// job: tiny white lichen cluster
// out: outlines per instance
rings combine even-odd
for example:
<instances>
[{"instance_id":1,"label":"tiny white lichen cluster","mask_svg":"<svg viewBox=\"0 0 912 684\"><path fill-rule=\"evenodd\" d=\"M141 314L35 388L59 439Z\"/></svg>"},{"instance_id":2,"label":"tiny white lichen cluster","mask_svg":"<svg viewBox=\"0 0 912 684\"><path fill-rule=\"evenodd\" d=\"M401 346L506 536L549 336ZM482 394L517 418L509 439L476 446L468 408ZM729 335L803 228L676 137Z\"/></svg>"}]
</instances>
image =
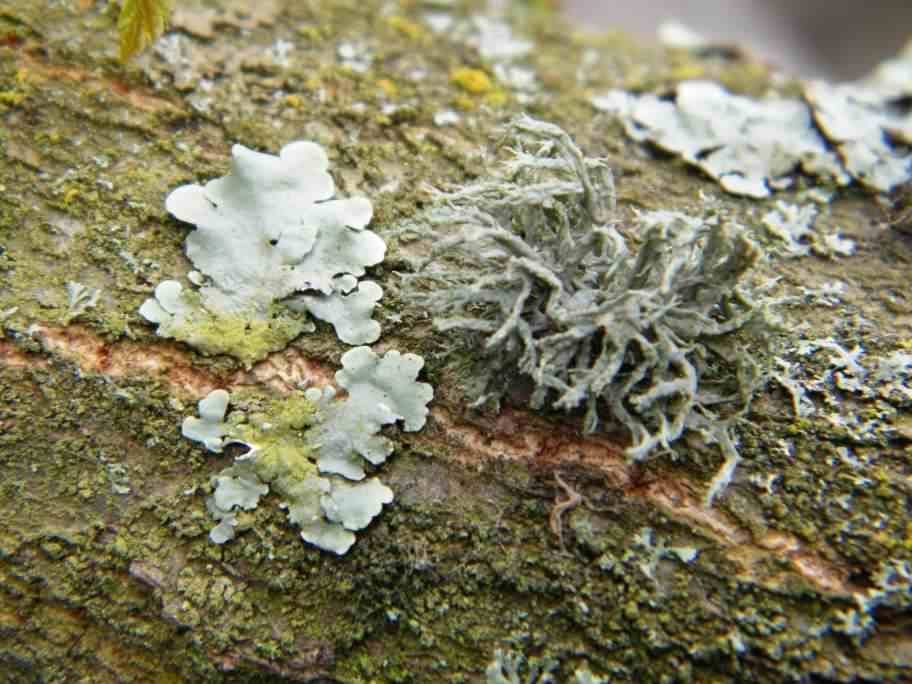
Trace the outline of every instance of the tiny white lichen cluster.
<instances>
[{"instance_id":1,"label":"tiny white lichen cluster","mask_svg":"<svg viewBox=\"0 0 912 684\"><path fill-rule=\"evenodd\" d=\"M912 178L912 122L912 46L899 57L881 66L871 77L857 83L837 84L815 81L804 85L803 99L771 97L758 100L732 94L713 81L687 81L678 84L672 95L635 94L617 89L591 99L597 109L615 114L622 120L629 136L638 141L647 141L686 160L718 181L727 192L757 198L768 197L772 191L790 187L796 170L842 185L854 180L875 191L887 192Z\"/></svg>"},{"instance_id":2,"label":"tiny white lichen cluster","mask_svg":"<svg viewBox=\"0 0 912 684\"><path fill-rule=\"evenodd\" d=\"M381 428L401 420L406 431L419 431L425 422L433 390L428 384L415 381L424 361L419 356L391 351L380 357L366 347L356 347L342 356L343 368L336 373L336 382L349 394L340 400L332 388L309 388L303 395L282 399L265 414L247 416L236 410L225 420L230 397L226 390L215 390L199 403L199 417L186 417L181 430L185 437L203 443L208 450L219 454L228 443L242 444L249 449L212 480L214 492L207 500L207 507L218 523L210 532L211 541L222 544L234 537L240 511L252 511L271 490L280 495L290 522L298 526L303 540L320 548L340 554L346 553L355 541L355 532L365 528L393 498L393 492L376 477L366 478L365 465L380 466L392 451L392 442L379 434Z\"/></svg>"},{"instance_id":3,"label":"tiny white lichen cluster","mask_svg":"<svg viewBox=\"0 0 912 684\"><path fill-rule=\"evenodd\" d=\"M870 635L879 623L874 613L878 609L885 612L906 612L912 604L912 566L908 561L895 559L879 560L877 571L872 577L868 587L853 594L855 605L836 613L837 620L833 630L861 640Z\"/></svg>"},{"instance_id":4,"label":"tiny white lichen cluster","mask_svg":"<svg viewBox=\"0 0 912 684\"><path fill-rule=\"evenodd\" d=\"M796 417L819 416L844 434L846 441L857 444L876 444L896 435L896 420L903 407L912 402L912 355L899 349L870 361L861 345L847 350L842 343L831 337L802 341L775 358L777 369L771 376L789 395ZM811 359L821 359L821 353L825 354L823 371L816 371Z\"/></svg>"},{"instance_id":5,"label":"tiny white lichen cluster","mask_svg":"<svg viewBox=\"0 0 912 684\"><path fill-rule=\"evenodd\" d=\"M653 528L643 527L635 536L631 547L626 550L623 557L623 562L635 564L647 578L654 582L658 582L657 572L660 561L668 559L674 559L686 564L694 562L699 554L699 550L691 546L669 546L664 539L655 540Z\"/></svg>"},{"instance_id":6,"label":"tiny white lichen cluster","mask_svg":"<svg viewBox=\"0 0 912 684\"><path fill-rule=\"evenodd\" d=\"M83 314L89 309L97 306L99 298L101 294L101 290L97 288L90 288L76 281L71 281L66 284L68 296L68 308L66 313L62 318L62 322L66 325Z\"/></svg>"},{"instance_id":7,"label":"tiny white lichen cluster","mask_svg":"<svg viewBox=\"0 0 912 684\"><path fill-rule=\"evenodd\" d=\"M815 203L793 204L780 200L762 218L761 223L767 233L773 240L769 246L771 251L785 257L798 257L813 253L818 256L832 258L838 256L851 256L855 251L855 242L836 233L824 233L814 228L820 211Z\"/></svg>"},{"instance_id":8,"label":"tiny white lichen cluster","mask_svg":"<svg viewBox=\"0 0 912 684\"><path fill-rule=\"evenodd\" d=\"M140 309L140 315L159 326L157 334L185 341L205 353L234 353L220 342L231 332L253 331L241 357L247 364L277 349L309 327L300 313L306 312L333 325L339 338L350 345L371 343L379 337L380 327L370 316L383 291L372 281L358 281L368 267L382 262L386 250L382 239L366 227L372 216L372 203L366 198L333 199L335 188L324 149L315 143L299 141L286 145L277 157L234 145L230 174L202 185L180 186L167 197L166 207L172 215L197 227L186 240L186 253L197 269L190 281L203 284L199 291L187 291L178 281L164 281Z\"/></svg>"},{"instance_id":9,"label":"tiny white lichen cluster","mask_svg":"<svg viewBox=\"0 0 912 684\"><path fill-rule=\"evenodd\" d=\"M498 649L485 671L487 684L555 684L554 672L558 669L559 663L556 659L548 657L528 659L520 653L503 651ZM568 684L608 684L610 679L595 675L586 666L575 670Z\"/></svg>"}]
</instances>

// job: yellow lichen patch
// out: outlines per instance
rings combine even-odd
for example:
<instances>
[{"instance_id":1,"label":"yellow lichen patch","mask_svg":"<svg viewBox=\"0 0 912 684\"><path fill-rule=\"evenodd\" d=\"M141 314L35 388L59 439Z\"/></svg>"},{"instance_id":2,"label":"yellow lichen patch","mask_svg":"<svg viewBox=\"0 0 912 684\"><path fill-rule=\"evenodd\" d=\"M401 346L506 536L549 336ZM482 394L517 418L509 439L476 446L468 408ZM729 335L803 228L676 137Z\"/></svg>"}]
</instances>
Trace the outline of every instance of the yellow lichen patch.
<instances>
[{"instance_id":1,"label":"yellow lichen patch","mask_svg":"<svg viewBox=\"0 0 912 684\"><path fill-rule=\"evenodd\" d=\"M681 81L703 78L706 76L706 69L702 64L691 61L685 61L685 62L675 65L672 70L670 75L672 80Z\"/></svg>"},{"instance_id":2,"label":"yellow lichen patch","mask_svg":"<svg viewBox=\"0 0 912 684\"><path fill-rule=\"evenodd\" d=\"M256 473L264 482L276 484L281 489L287 490L295 484L318 474L317 468L311 457L314 452L303 438L302 431L314 422L315 406L299 394L270 403L266 410L251 417L250 425L242 427L239 432L241 440L254 445L257 450L255 465Z\"/></svg>"},{"instance_id":3,"label":"yellow lichen patch","mask_svg":"<svg viewBox=\"0 0 912 684\"><path fill-rule=\"evenodd\" d=\"M504 106L508 101L508 96L503 90L496 90L484 96L484 103L491 107L496 108Z\"/></svg>"},{"instance_id":4,"label":"yellow lichen patch","mask_svg":"<svg viewBox=\"0 0 912 684\"><path fill-rule=\"evenodd\" d=\"M450 73L450 82L457 86L467 93L478 95L485 94L491 92L494 88L493 84L489 76L483 70L464 67L453 69Z\"/></svg>"},{"instance_id":5,"label":"yellow lichen patch","mask_svg":"<svg viewBox=\"0 0 912 684\"><path fill-rule=\"evenodd\" d=\"M310 42L315 43L319 42L326 37L323 31L315 26L308 25L299 27L296 29L296 33L301 37Z\"/></svg>"},{"instance_id":6,"label":"yellow lichen patch","mask_svg":"<svg viewBox=\"0 0 912 684\"><path fill-rule=\"evenodd\" d=\"M389 79L381 79L376 82L378 87L386 97L395 98L399 93L398 86L394 82Z\"/></svg>"},{"instance_id":7,"label":"yellow lichen patch","mask_svg":"<svg viewBox=\"0 0 912 684\"><path fill-rule=\"evenodd\" d=\"M304 101L299 95L292 94L285 96L285 104L289 107L300 110L304 107Z\"/></svg>"},{"instance_id":8,"label":"yellow lichen patch","mask_svg":"<svg viewBox=\"0 0 912 684\"><path fill-rule=\"evenodd\" d=\"M426 37L426 32L421 26L410 20L399 15L386 18L386 23L392 28L398 32L412 40L419 40Z\"/></svg>"},{"instance_id":9,"label":"yellow lichen patch","mask_svg":"<svg viewBox=\"0 0 912 684\"><path fill-rule=\"evenodd\" d=\"M64 193L63 200L63 205L69 207L80 195L80 191L78 187L71 187Z\"/></svg>"},{"instance_id":10,"label":"yellow lichen patch","mask_svg":"<svg viewBox=\"0 0 912 684\"><path fill-rule=\"evenodd\" d=\"M25 98L24 94L14 91L0 91L0 111L4 111L9 108L15 107L22 103Z\"/></svg>"},{"instance_id":11,"label":"yellow lichen patch","mask_svg":"<svg viewBox=\"0 0 912 684\"><path fill-rule=\"evenodd\" d=\"M169 329L168 336L186 342L204 355L226 354L238 359L248 368L254 363L266 357L270 352L282 349L305 329L307 323L303 317L275 308L265 318L256 319L240 314L213 313L199 305L194 293L188 293L188 298L197 305L193 315L186 321Z\"/></svg>"},{"instance_id":12,"label":"yellow lichen patch","mask_svg":"<svg viewBox=\"0 0 912 684\"><path fill-rule=\"evenodd\" d=\"M465 112L471 112L476 110L478 106L476 101L467 95L461 95L453 100L453 105L457 108Z\"/></svg>"}]
</instances>

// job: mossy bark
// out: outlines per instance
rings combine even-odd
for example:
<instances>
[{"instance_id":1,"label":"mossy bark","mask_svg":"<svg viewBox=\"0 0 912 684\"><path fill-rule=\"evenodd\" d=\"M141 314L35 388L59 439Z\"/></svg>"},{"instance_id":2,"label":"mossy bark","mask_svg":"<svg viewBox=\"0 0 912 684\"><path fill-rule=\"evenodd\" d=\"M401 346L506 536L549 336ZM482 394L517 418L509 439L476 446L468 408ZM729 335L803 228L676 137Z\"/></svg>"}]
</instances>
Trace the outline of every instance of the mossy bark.
<instances>
[{"instance_id":1,"label":"mossy bark","mask_svg":"<svg viewBox=\"0 0 912 684\"><path fill-rule=\"evenodd\" d=\"M722 459L713 448L691 439L637 467L625 463L623 435L579 436L579 416L536 415L519 405L481 416L468 410L477 352L433 331L426 313L404 303L394 274L414 245L397 241L391 229L427 205L430 187L475 179L499 125L523 111L562 125L590 156L605 156L616 171L621 216L639 208L702 212L699 191L721 195L711 181L624 139L618 125L590 108L590 93L617 86L659 90L685 78L714 78L739 93L756 94L774 86L764 66L729 55L696 56L637 44L624 36L579 34L536 3L515 3L506 18L537 46L525 61L537 74L534 89L518 95L457 32L435 34L423 18L429 6L419 1L274 1L246 14L231 0L183 4L166 48L122 67L116 60L115 7L90 0L0 0L0 314L5 332L0 356L0 680L14 682L286 681L403 682L479 681L496 648L559 658L562 678L583 665L616 681L900 681L910 676L912 645L904 564L911 560L909 405L847 394L864 420L889 412L892 429L859 445L825 417L794 418L788 396L770 385L739 432L744 461L733 484L711 510L700 499ZM305 546L277 506L262 506L242 520L239 538L221 548L210 543L204 497L209 477L228 463L179 436L180 421L215 386L262 397L289 394L300 382L327 380L346 349L325 325L250 370L228 357L206 357L157 337L136 311L160 280L185 277L190 268L181 247L188 228L165 214L163 197L178 184L224 175L232 142L275 153L285 142L314 138L329 150L340 193L371 196L377 210L372 228L388 238L389 257L370 275L387 289L379 317L386 347L423 354L437 396L427 428L419 434L395 434L398 451L382 472L398 497L343 558ZM886 352L912 345L908 238L883 228L874 198L843 189L823 219L860 243L857 256L833 262L810 257L766 266L794 289L838 279L847 284L838 307L792 306L785 319L810 322L814 336ZM751 226L767 205L721 196L718 210ZM101 289L98 305L73 316L66 283ZM458 125L437 127L433 115L450 108L462 115ZM800 337L796 328L777 331L782 349ZM482 10L475 2L449 11L458 19ZM805 376L827 370L818 359ZM755 354L769 362L768 345Z\"/></svg>"}]
</instances>

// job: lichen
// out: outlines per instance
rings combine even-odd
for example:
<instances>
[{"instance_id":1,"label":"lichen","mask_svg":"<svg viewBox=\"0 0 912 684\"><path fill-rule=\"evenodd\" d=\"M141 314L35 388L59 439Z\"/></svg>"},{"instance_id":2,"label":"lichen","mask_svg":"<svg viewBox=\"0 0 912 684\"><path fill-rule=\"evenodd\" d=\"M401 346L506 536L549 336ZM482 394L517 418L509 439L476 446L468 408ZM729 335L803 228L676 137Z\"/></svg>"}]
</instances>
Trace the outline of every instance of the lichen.
<instances>
[{"instance_id":1,"label":"lichen","mask_svg":"<svg viewBox=\"0 0 912 684\"><path fill-rule=\"evenodd\" d=\"M815 129L808 106L799 100L773 97L756 100L732 94L716 83L705 81L686 81L677 85L673 97L660 97L652 94L636 95L618 90L593 98L593 104L599 110L614 113L624 121L627 133L636 140L649 141L659 147L680 156L718 181L723 188L731 193L757 198L769 197L771 190L789 187L793 181L792 174L799 169L828 181L843 184L849 181L839 160L828 148L825 141Z\"/></svg>"},{"instance_id":2,"label":"lichen","mask_svg":"<svg viewBox=\"0 0 912 684\"><path fill-rule=\"evenodd\" d=\"M488 365L487 391L478 401L499 400L520 375L534 385L529 401L532 407L571 410L585 406L584 430L591 433L599 427L603 407L630 432L632 443L626 454L633 460L642 460L658 447L666 447L691 428L719 440L731 468L736 458L728 430L732 420L743 411L753 388L751 364L742 357L738 374L719 375L706 340L719 340L754 319L760 309L744 287L745 277L760 256L760 251L739 225L666 211L640 213L636 222L642 245L635 251L617 225L612 174L603 161L585 158L566 132L554 125L523 117L510 124L513 158L491 170L484 180L438 196L437 206L423 218L427 225L455 227L455 236L439 241L417 275L405 277L428 282L432 290L415 298L434 312L437 329L462 331L477 340ZM708 385L735 380L734 395L720 397L705 390ZM724 402L738 407L725 419L718 411Z\"/></svg>"},{"instance_id":3,"label":"lichen","mask_svg":"<svg viewBox=\"0 0 912 684\"><path fill-rule=\"evenodd\" d=\"M304 312L296 315L293 308L272 303L267 306L262 316L247 316L242 313L209 310L196 290L185 290L178 281L166 280L155 286L155 298L146 299L138 312L148 321L158 325L157 334L162 337L172 338L185 342L201 353L209 355L228 354L235 357L248 367L268 353L285 348L290 340L314 329L313 324L307 321Z\"/></svg>"},{"instance_id":4,"label":"lichen","mask_svg":"<svg viewBox=\"0 0 912 684\"><path fill-rule=\"evenodd\" d=\"M220 545L234 538L238 510L251 511L270 490L281 496L289 521L300 528L303 541L340 555L346 553L355 542L354 532L365 528L393 498L393 491L376 478L367 479L360 458L379 466L393 450L391 441L377 434L383 426L402 420L408 432L423 428L432 391L428 384L415 382L423 362L418 356L391 351L381 358L366 347L356 347L342 356L343 367L336 375L337 383L349 392L347 398L338 400L332 388L316 389L273 402L264 410L249 415L236 411L226 419L230 395L224 390L214 390L199 402L199 418L189 416L183 422L182 435L204 444L209 451L220 453L227 444L242 444L247 450L211 481L215 491L207 500L207 508L218 523L210 532L210 540ZM331 475L339 475L356 482L348 483Z\"/></svg>"},{"instance_id":5,"label":"lichen","mask_svg":"<svg viewBox=\"0 0 912 684\"><path fill-rule=\"evenodd\" d=\"M90 288L81 283L74 281L67 282L68 304L68 308L66 313L62 318L62 323L66 325L82 315L89 309L96 307L102 290L95 288Z\"/></svg>"},{"instance_id":6,"label":"lichen","mask_svg":"<svg viewBox=\"0 0 912 684\"><path fill-rule=\"evenodd\" d=\"M414 432L423 428L428 411L427 405L434 395L430 385L415 381L423 365L423 359L415 354L401 354L396 351L389 351L381 358L365 346L349 350L342 358L343 367L336 375L336 382L348 392L348 398L343 402L335 401L335 393L329 388L322 391L308 389L308 397L317 403L322 420L315 430L315 439L320 446L318 463L321 473L335 473L353 480L361 480L365 475L363 460L375 466L382 464L393 449L392 441L378 434L383 426L402 420L406 431Z\"/></svg>"},{"instance_id":7,"label":"lichen","mask_svg":"<svg viewBox=\"0 0 912 684\"><path fill-rule=\"evenodd\" d=\"M703 170L728 192L760 199L794 184L793 172L800 170L825 182L843 185L853 179L874 191L887 192L912 179L912 126L909 122L909 98L912 92L912 49L907 48L900 56L881 65L870 77L854 83L833 84L822 81L803 83L803 99L771 96L756 100L731 93L713 81L690 80L679 83L671 95L639 94L616 89L592 98L592 104L598 110L612 113L621 119L630 138L647 141ZM828 147L837 149L838 158Z\"/></svg>"},{"instance_id":8,"label":"lichen","mask_svg":"<svg viewBox=\"0 0 912 684\"><path fill-rule=\"evenodd\" d=\"M343 340L355 345L377 340L380 326L370 319L374 304L382 297L382 289L374 283L365 283L350 295L366 268L381 262L385 253L385 242L366 227L372 216L372 205L366 198L334 199L335 185L327 170L329 161L323 148L315 143L298 141L285 146L278 156L259 153L237 145L232 149L232 172L203 186L193 184L179 187L168 195L165 208L178 218L197 226L186 240L186 253L198 270L195 281L205 276L199 291L184 292L177 280L158 284L155 299L147 299L139 314L159 326L159 334L184 341L205 353L229 353L249 364L282 347L308 327L306 321L292 312L307 313L333 324ZM281 300L298 293L290 307Z\"/></svg>"},{"instance_id":9,"label":"lichen","mask_svg":"<svg viewBox=\"0 0 912 684\"><path fill-rule=\"evenodd\" d=\"M485 672L487 684L555 684L556 680L554 674L559 664L556 659L547 657L541 658L526 658L523 654L497 649ZM609 679L594 675L588 668L584 667L575 670L571 679L567 680L568 684L608 684Z\"/></svg>"},{"instance_id":10,"label":"lichen","mask_svg":"<svg viewBox=\"0 0 912 684\"><path fill-rule=\"evenodd\" d=\"M855 83L833 84L822 81L814 81L804 85L804 95L812 109L816 123L838 150L848 172L862 184L875 191L886 192L912 179L912 154L908 151L912 141L912 120L909 99L912 94L912 46L898 56L882 64L867 78Z\"/></svg>"}]
</instances>

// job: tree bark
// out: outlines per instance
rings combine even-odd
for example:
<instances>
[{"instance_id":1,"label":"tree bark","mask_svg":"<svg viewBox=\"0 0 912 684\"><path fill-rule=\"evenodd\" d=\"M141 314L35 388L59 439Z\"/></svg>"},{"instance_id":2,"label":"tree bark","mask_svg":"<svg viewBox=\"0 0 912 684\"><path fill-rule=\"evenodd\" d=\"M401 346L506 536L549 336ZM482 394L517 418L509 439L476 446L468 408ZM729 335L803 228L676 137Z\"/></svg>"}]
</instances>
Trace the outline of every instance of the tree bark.
<instances>
[{"instance_id":1,"label":"tree bark","mask_svg":"<svg viewBox=\"0 0 912 684\"><path fill-rule=\"evenodd\" d=\"M615 86L659 90L696 71L743 94L760 94L775 84L766 68L736 55L701 57L639 44L623 36L581 34L535 3L511 3L503 19L536 46L526 61L537 81L530 92L510 90L459 31L434 33L425 15L446 13L465 24L471 10L419 2L339 1L180 3L171 33L127 67L117 64L116 7L90 0L54 2L0 0L0 314L5 335L0 353L0 680L12 682L292 681L399 682L481 681L496 649L558 660L558 682L584 667L615 681L903 681L912 667L909 593L912 528L909 509L910 402L828 385L815 397L851 403L861 420L889 420L876 439L854 441L823 412L799 420L783 387L770 382L738 431L743 461L732 484L711 509L701 500L722 459L714 448L691 438L639 465L626 462L624 434L581 435L579 415L539 415L519 403L488 414L469 410L476 352L433 330L427 313L409 304L396 285L410 248L392 230L428 204L427 186L443 187L476 178L499 126L523 111L564 126L589 156L604 156L615 170L622 216L639 209L693 210L700 192L722 195L713 182L624 138L618 125L591 108L589 95ZM389 257L372 275L387 291L379 315L382 347L423 354L436 396L424 431L395 433L396 453L381 472L398 496L342 558L305 545L277 505L259 506L229 545L210 544L205 502L209 478L230 462L181 437L180 423L214 387L278 396L330 381L346 348L325 325L248 370L228 357L206 357L159 337L136 311L160 280L185 277L191 267L182 250L188 228L165 213L164 196L176 186L225 175L233 142L271 153L294 139L314 139L328 150L340 195L365 194L375 202L373 229L388 240ZM788 349L809 333L882 354L908 348L912 321L908 276L912 250L908 237L885 228L874 197L842 189L823 220L859 243L857 255L836 261L809 257L764 265L790 293L836 280L846 283L837 306L782 305L785 329L775 332L777 349ZM718 206L749 225L767 206L721 195ZM66 290L71 281L101 292L96 306L75 312ZM819 354L794 371L807 380L834 377ZM452 75L457 68L478 69L490 82L477 88ZM458 111L458 125L436 126L435 113Z\"/></svg>"}]
</instances>

